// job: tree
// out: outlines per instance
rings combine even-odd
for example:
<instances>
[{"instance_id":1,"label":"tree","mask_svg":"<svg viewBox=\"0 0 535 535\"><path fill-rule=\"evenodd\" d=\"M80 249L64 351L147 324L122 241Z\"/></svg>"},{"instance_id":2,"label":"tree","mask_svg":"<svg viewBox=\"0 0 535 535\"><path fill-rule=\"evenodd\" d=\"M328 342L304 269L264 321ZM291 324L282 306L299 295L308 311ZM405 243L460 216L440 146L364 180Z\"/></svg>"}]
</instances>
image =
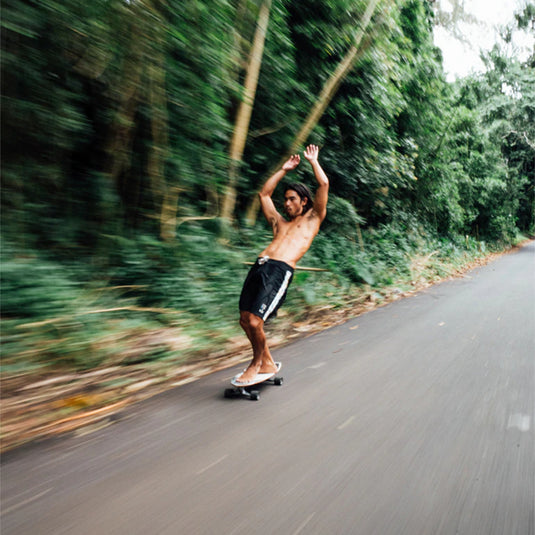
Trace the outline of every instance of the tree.
<instances>
[{"instance_id":1,"label":"tree","mask_svg":"<svg viewBox=\"0 0 535 535\"><path fill-rule=\"evenodd\" d=\"M251 50L249 63L247 67L243 91L243 96L237 111L233 134L229 151L230 155L229 176L226 194L224 200L221 215L223 219L230 220L234 211L236 196L236 185L241 161L247 138L261 64L271 5L271 0L265 0L262 4L259 12L257 26Z\"/></svg>"}]
</instances>

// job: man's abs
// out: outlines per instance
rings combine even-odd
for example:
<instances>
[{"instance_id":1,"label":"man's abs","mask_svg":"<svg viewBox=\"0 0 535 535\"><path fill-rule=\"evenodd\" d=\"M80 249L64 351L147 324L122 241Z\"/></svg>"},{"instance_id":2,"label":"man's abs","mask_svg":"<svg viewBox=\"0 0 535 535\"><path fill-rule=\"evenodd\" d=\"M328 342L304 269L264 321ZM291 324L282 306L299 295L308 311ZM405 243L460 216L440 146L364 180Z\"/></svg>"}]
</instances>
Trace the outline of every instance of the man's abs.
<instances>
[{"instance_id":1,"label":"man's abs","mask_svg":"<svg viewBox=\"0 0 535 535\"><path fill-rule=\"evenodd\" d=\"M268 256L273 259L285 262L295 268L296 263L299 261L309 248L318 231L314 226L304 224L296 225L291 222L279 229L279 231L271 243L259 256Z\"/></svg>"}]
</instances>

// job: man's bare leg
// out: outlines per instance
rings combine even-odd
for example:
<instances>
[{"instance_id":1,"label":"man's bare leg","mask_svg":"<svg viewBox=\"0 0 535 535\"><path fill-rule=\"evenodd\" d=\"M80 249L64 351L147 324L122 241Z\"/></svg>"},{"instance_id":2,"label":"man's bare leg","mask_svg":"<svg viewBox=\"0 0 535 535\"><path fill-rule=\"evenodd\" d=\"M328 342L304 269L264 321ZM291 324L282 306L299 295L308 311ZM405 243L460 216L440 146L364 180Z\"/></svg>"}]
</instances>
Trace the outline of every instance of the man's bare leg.
<instances>
[{"instance_id":1,"label":"man's bare leg","mask_svg":"<svg viewBox=\"0 0 535 535\"><path fill-rule=\"evenodd\" d=\"M263 327L264 323L262 319L247 311L240 311L240 323L252 345L253 353L253 358L247 369L240 377L239 382L246 383L253 380L258 373L275 373L277 368L273 360L268 347L266 338Z\"/></svg>"}]
</instances>

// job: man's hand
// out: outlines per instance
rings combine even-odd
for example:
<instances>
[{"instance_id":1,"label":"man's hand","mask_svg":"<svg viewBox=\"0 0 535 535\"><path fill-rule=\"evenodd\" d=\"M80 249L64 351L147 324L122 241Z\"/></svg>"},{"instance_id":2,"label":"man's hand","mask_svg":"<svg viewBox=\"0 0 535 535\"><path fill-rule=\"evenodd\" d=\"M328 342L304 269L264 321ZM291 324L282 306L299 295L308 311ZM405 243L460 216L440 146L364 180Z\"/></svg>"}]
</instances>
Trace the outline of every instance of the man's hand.
<instances>
[{"instance_id":1,"label":"man's hand","mask_svg":"<svg viewBox=\"0 0 535 535\"><path fill-rule=\"evenodd\" d=\"M300 161L300 157L298 154L294 154L296 155L293 155L283 164L282 169L285 171L289 171L293 170L299 165Z\"/></svg>"},{"instance_id":2,"label":"man's hand","mask_svg":"<svg viewBox=\"0 0 535 535\"><path fill-rule=\"evenodd\" d=\"M317 162L318 158L319 150L318 146L310 144L306 149L304 153L305 158L312 164L312 163Z\"/></svg>"},{"instance_id":3,"label":"man's hand","mask_svg":"<svg viewBox=\"0 0 535 535\"><path fill-rule=\"evenodd\" d=\"M318 161L319 147L311 144L305 150L304 155L311 165L316 179L318 183L318 187L316 190L314 202L313 213L319 217L320 222L323 221L326 216L326 211L328 196L329 184L329 180Z\"/></svg>"}]
</instances>

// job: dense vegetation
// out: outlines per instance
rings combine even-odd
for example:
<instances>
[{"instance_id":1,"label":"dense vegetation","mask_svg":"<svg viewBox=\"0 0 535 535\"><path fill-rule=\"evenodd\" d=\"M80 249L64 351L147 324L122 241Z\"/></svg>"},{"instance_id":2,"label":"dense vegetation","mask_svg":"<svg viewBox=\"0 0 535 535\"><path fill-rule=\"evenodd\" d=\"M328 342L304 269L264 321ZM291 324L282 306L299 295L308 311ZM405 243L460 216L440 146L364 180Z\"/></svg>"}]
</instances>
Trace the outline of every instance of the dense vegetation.
<instances>
[{"instance_id":1,"label":"dense vegetation","mask_svg":"<svg viewBox=\"0 0 535 535\"><path fill-rule=\"evenodd\" d=\"M428 0L314 0L300 1L274 0L92 0L4 0L2 18L2 303L4 372L49 364L83 368L105 363L149 359L182 359L192 351L219 345L238 334L236 304L248 261L269 241L270 231L259 216L255 193L283 156L311 141L321 146L320 160L332 183L327 220L303 264L329 270L324 272L298 272L287 306L293 320L304 318L310 308L323 303L344 307L364 284L369 289L411 284L417 259L433 257L436 267L511 244L534 231L535 125L535 54L523 64L507 51L512 31L534 28L535 8L532 3L517 15L516 27L504 29L503 39L485 58L488 72L450 84L445 81L440 52L432 42L434 15ZM302 164L296 177L315 186L309 168Z\"/></svg>"}]
</instances>

